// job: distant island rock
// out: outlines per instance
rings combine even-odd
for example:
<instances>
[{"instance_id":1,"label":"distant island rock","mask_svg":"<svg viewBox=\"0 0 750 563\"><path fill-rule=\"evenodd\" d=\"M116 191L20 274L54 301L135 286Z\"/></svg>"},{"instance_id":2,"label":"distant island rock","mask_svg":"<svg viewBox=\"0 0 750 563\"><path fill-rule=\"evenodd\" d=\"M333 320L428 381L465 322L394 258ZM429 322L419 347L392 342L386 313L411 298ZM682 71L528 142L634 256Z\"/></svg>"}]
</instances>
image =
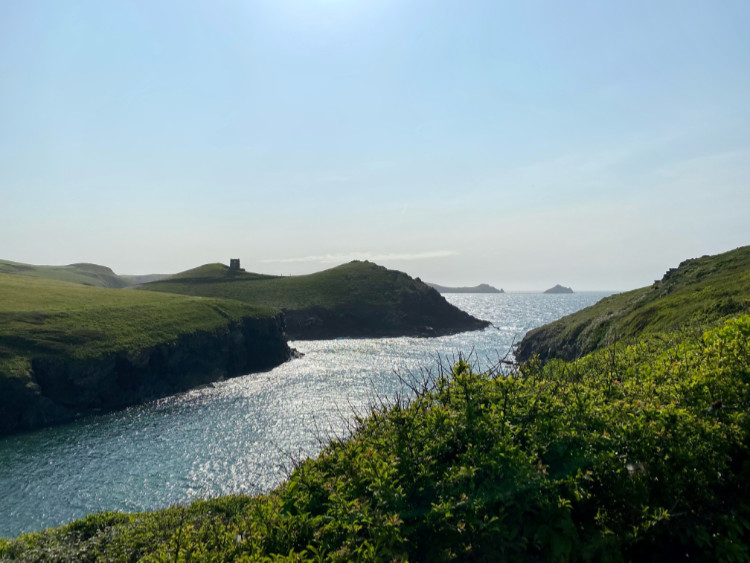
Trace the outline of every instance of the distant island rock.
<instances>
[{"instance_id":1,"label":"distant island rock","mask_svg":"<svg viewBox=\"0 0 750 563\"><path fill-rule=\"evenodd\" d=\"M553 287L543 292L546 294L570 294L574 293L572 289L568 287L562 286L558 284Z\"/></svg>"},{"instance_id":2,"label":"distant island rock","mask_svg":"<svg viewBox=\"0 0 750 563\"><path fill-rule=\"evenodd\" d=\"M487 284L481 284L471 287L452 287L442 286L438 284L425 282L427 285L435 289L441 294L446 293L505 293L503 289L499 289Z\"/></svg>"}]
</instances>

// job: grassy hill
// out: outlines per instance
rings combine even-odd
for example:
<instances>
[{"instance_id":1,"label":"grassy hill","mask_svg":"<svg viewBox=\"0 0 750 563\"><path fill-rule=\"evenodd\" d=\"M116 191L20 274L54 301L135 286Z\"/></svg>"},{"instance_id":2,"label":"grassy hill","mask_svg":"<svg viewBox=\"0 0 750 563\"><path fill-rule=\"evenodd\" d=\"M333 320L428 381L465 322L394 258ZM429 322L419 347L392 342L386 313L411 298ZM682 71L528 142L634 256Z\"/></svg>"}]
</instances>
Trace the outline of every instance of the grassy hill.
<instances>
[{"instance_id":1,"label":"grassy hill","mask_svg":"<svg viewBox=\"0 0 750 563\"><path fill-rule=\"evenodd\" d=\"M83 410L116 406L118 402L135 402L140 394L164 394L172 388L185 387L178 380L167 381L176 367L175 353L189 340L196 348L196 354L202 349L206 358L186 367L185 382L195 378L210 377L215 368L225 375L243 367L247 359L219 360L219 365L212 365L219 353L228 353L230 358L237 351L212 349L229 337L232 330L239 330L248 339L257 338L259 344L269 337L269 349L287 350L280 321L275 311L251 306L242 302L101 288L14 274L0 274L0 427L0 431L36 425L19 420L43 399L56 405ZM146 380L152 376L163 381L158 385L152 385ZM27 412L15 403L18 398L31 409ZM245 342L245 350L249 355L252 344ZM272 337L271 333L276 325L278 334Z\"/></svg>"},{"instance_id":2,"label":"grassy hill","mask_svg":"<svg viewBox=\"0 0 750 563\"><path fill-rule=\"evenodd\" d=\"M117 288L124 288L160 280L170 276L167 274L123 275L115 274L109 267L87 263L79 263L62 266L43 266L0 260L0 273L4 273L49 279L98 287Z\"/></svg>"},{"instance_id":3,"label":"grassy hill","mask_svg":"<svg viewBox=\"0 0 750 563\"><path fill-rule=\"evenodd\" d=\"M615 341L627 342L645 333L663 332L689 327L706 328L737 314L750 312L750 245L726 253L683 261L677 268L670 269L662 278L651 286L607 297L596 304L557 321L530 331L517 347L516 354L520 361L526 361L536 353L544 360L554 357L571 360Z\"/></svg>"},{"instance_id":4,"label":"grassy hill","mask_svg":"<svg viewBox=\"0 0 750 563\"><path fill-rule=\"evenodd\" d=\"M163 280L141 286L144 290L210 297L228 298L283 310L286 317L287 332L291 338L326 338L342 336L431 335L484 328L488 324L474 318L451 305L433 289L401 272L390 270L369 262L353 262L310 275L281 277L234 271L221 264L208 264Z\"/></svg>"},{"instance_id":5,"label":"grassy hill","mask_svg":"<svg viewBox=\"0 0 750 563\"><path fill-rule=\"evenodd\" d=\"M99 287L118 288L128 287L131 283L114 273L110 268L94 264L80 263L63 266L40 266L0 260L0 273L13 274L61 281Z\"/></svg>"},{"instance_id":6,"label":"grassy hill","mask_svg":"<svg viewBox=\"0 0 750 563\"><path fill-rule=\"evenodd\" d=\"M119 275L119 278L125 282L129 286L137 285L161 280L170 277L170 274L146 274L144 275Z\"/></svg>"},{"instance_id":7,"label":"grassy hill","mask_svg":"<svg viewBox=\"0 0 750 563\"><path fill-rule=\"evenodd\" d=\"M575 363L530 363L514 373L476 373L463 361L451 371L417 383L414 400L373 409L368 418L358 419L351 437L333 442L315 459L300 462L287 481L269 495L225 497L148 513L93 515L61 527L0 541L0 558L24 561L548 561L748 561L750 555L750 318L744 315L702 335L645 338L632 347L600 350Z\"/></svg>"}]
</instances>

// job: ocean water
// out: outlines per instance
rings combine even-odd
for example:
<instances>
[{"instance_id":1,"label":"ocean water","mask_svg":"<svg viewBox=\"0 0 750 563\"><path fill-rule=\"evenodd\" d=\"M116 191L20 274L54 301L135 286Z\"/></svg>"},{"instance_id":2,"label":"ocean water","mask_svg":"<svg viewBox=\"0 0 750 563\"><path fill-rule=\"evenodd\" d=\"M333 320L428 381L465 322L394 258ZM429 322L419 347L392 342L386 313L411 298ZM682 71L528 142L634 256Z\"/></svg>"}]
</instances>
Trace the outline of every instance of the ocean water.
<instances>
[{"instance_id":1,"label":"ocean water","mask_svg":"<svg viewBox=\"0 0 750 563\"><path fill-rule=\"evenodd\" d=\"M453 362L461 355L470 357L475 366L494 366L528 330L590 305L610 293L592 292L566 295L524 294L463 294L445 295L450 302L478 317L492 321L494 326L482 331L437 338L341 339L290 343L305 355L265 373L252 374L119 412L84 419L65 425L0 439L0 538L65 523L91 513L106 510L134 511L151 510L223 494L268 492L282 481L295 460L315 455L331 437L343 436L353 413L365 413L372 402L406 392L400 379Z\"/></svg>"}]
</instances>

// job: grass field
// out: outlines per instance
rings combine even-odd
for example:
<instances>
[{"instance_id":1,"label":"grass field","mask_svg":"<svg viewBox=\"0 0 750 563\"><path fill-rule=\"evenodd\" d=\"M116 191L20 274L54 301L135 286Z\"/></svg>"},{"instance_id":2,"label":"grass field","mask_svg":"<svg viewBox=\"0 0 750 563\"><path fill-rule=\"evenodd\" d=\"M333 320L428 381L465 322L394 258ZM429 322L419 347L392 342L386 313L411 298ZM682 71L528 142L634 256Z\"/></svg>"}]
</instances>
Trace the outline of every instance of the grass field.
<instances>
[{"instance_id":1,"label":"grass field","mask_svg":"<svg viewBox=\"0 0 750 563\"><path fill-rule=\"evenodd\" d=\"M175 339L181 334L213 329L226 325L228 320L244 317L265 317L274 315L275 311L251 306L240 302L118 289L106 289L28 276L0 274L0 377L26 375L31 357L62 356L79 359L98 356L109 352L141 348Z\"/></svg>"}]
</instances>

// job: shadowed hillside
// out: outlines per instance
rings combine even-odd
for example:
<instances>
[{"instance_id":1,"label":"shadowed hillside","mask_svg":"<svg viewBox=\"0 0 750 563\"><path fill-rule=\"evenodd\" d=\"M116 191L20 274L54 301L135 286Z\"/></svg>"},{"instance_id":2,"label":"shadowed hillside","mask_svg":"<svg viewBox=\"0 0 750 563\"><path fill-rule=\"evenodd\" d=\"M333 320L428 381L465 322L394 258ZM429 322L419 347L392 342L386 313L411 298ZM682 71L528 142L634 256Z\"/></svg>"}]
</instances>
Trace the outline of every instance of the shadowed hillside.
<instances>
[{"instance_id":1,"label":"shadowed hillside","mask_svg":"<svg viewBox=\"0 0 750 563\"><path fill-rule=\"evenodd\" d=\"M208 264L161 281L140 286L145 290L234 299L260 306L281 309L285 312L287 332L292 339L321 339L337 337L399 336L403 335L432 336L485 328L489 323L474 318L450 304L431 287L402 273L368 262L356 261L310 275L281 277L234 271L221 264Z\"/></svg>"}]
</instances>

